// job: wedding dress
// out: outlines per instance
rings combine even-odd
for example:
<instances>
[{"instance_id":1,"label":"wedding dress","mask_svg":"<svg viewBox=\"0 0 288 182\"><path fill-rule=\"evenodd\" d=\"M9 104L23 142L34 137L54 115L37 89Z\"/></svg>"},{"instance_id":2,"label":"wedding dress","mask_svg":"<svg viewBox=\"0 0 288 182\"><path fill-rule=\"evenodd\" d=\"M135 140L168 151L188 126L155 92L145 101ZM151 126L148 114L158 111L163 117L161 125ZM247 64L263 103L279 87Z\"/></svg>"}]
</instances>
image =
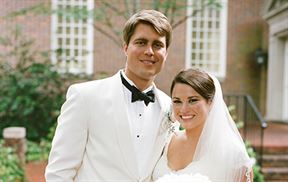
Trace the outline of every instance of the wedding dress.
<instances>
[{"instance_id":1,"label":"wedding dress","mask_svg":"<svg viewBox=\"0 0 288 182\"><path fill-rule=\"evenodd\" d=\"M173 173L174 174L200 174L209 178L213 182L237 182L243 181L244 176L246 176L252 171L252 163L246 151L245 145L235 124L235 123L230 115L226 105L223 99L221 87L219 81L214 76L210 75L214 82L215 88L215 94L212 102L212 106L199 139L192 162L184 168L176 171L169 169L167 157L168 147L172 137L172 135L168 140L162 156L157 163L152 176L154 181L167 174ZM247 177L247 181L251 180Z\"/></svg>"}]
</instances>

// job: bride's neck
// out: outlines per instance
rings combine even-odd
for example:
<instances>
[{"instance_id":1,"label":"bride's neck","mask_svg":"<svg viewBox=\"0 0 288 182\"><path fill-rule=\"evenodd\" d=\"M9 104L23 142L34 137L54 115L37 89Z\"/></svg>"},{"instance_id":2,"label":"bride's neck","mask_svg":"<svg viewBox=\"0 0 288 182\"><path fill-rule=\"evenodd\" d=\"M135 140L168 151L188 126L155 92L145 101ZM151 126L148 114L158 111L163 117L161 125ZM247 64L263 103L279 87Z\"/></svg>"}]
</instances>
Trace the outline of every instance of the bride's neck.
<instances>
[{"instance_id":1,"label":"bride's neck","mask_svg":"<svg viewBox=\"0 0 288 182\"><path fill-rule=\"evenodd\" d=\"M200 127L192 128L194 129L185 130L185 134L188 140L190 139L193 140L197 139L198 140L202 132L203 128L203 126L198 126Z\"/></svg>"}]
</instances>

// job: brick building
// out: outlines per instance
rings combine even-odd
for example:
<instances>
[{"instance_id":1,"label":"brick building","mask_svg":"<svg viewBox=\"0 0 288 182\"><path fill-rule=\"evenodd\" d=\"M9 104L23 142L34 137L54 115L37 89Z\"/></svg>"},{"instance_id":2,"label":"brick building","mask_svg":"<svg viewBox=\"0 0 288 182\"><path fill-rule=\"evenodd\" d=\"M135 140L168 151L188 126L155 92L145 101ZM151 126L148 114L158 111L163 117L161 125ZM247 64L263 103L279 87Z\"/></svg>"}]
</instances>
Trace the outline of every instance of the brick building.
<instances>
[{"instance_id":1,"label":"brick building","mask_svg":"<svg viewBox=\"0 0 288 182\"><path fill-rule=\"evenodd\" d=\"M268 25L263 17L264 0L222 0L222 7L220 11L212 10L206 10L174 28L173 40L170 48L166 65L164 69L157 78L156 82L159 88L169 94L169 89L171 81L174 76L179 70L193 66L202 68L215 74L221 80L224 94L235 93L250 94L253 98L262 113L266 114L266 102L267 74L267 64L265 59L263 64L257 62L255 55L257 49L261 48L265 54L268 50ZM112 75L125 65L125 56L120 46L116 44L113 40L108 38L91 26L92 20L87 19L87 22L72 22L69 20L59 18L56 14L52 15L43 13L45 8L35 8L36 4L43 3L54 8L66 6L71 6L84 7L88 9L96 9L100 1L86 0L51 0L1 0L0 5L0 35L11 35L9 30L18 24L21 25L23 36L27 38L33 38L35 41L35 47L40 50L56 50L60 47L63 49L60 55L52 54L51 61L58 64L67 67L73 72L85 72L94 75L95 78ZM10 18L5 18L9 13L22 10L20 9L34 7L29 9L32 13L21 12L23 15ZM124 24L125 20L115 15L113 26L121 30ZM120 9L125 7L124 1L109 0L109 4ZM192 0L178 1L188 6L182 12L184 17L187 12L192 11L189 5L193 4ZM153 1L146 0L146 5ZM77 58L77 61L71 61L72 58ZM97 26L97 18L93 23Z\"/></svg>"},{"instance_id":2,"label":"brick building","mask_svg":"<svg viewBox=\"0 0 288 182\"><path fill-rule=\"evenodd\" d=\"M263 16L269 25L269 57L267 79L267 102L266 106L267 110L266 115L267 120L274 121L283 121L288 123L288 1L282 0L271 0L266 2L264 9Z\"/></svg>"}]
</instances>

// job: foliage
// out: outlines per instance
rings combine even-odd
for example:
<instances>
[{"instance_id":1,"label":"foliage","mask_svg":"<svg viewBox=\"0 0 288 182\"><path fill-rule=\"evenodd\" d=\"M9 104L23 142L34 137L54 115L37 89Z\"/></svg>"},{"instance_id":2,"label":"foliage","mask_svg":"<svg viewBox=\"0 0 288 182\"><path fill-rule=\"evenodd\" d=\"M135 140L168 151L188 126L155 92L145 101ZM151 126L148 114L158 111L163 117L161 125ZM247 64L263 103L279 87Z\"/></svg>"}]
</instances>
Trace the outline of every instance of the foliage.
<instances>
[{"instance_id":1,"label":"foliage","mask_svg":"<svg viewBox=\"0 0 288 182\"><path fill-rule=\"evenodd\" d=\"M262 173L261 174L261 169L259 165L257 164L256 159L257 159L257 155L256 153L249 142L246 142L245 145L246 145L246 149L250 158L254 160L255 160L255 164L253 166L254 182L264 182L264 177Z\"/></svg>"},{"instance_id":2,"label":"foliage","mask_svg":"<svg viewBox=\"0 0 288 182\"><path fill-rule=\"evenodd\" d=\"M234 120L237 127L239 129L244 127L244 122L240 120L238 120L236 114L237 114L236 111L236 106L234 105L230 105L226 107L228 107L228 110L233 120Z\"/></svg>"},{"instance_id":3,"label":"foliage","mask_svg":"<svg viewBox=\"0 0 288 182\"><path fill-rule=\"evenodd\" d=\"M51 144L55 131L56 127L56 123L51 127L50 127L48 135L45 138L41 139L40 143L36 142L30 141L27 142L28 146L27 147L26 157L26 161L47 161L49 156L49 151L50 153L52 142Z\"/></svg>"},{"instance_id":4,"label":"foliage","mask_svg":"<svg viewBox=\"0 0 288 182\"><path fill-rule=\"evenodd\" d=\"M156 0L150 1L128 0L116 1L116 2L104 0L100 0L95 2L95 7L93 10L89 10L80 6L66 6L58 7L58 9L52 9L51 4L43 3L43 2L30 7L27 7L17 11L11 13L6 16L6 18L12 18L29 14L43 15L56 14L61 18L68 20L71 20L87 22L88 19L93 19L95 20L93 24L95 30L108 38L121 48L122 44L121 34L123 25L119 26L119 22L125 22L133 14L138 11L142 9L154 9L162 12L168 17L173 29L184 23L190 18L207 8L212 8L217 10L221 9L222 6L219 0L202 0L197 2L197 5L193 4L187 5L187 0ZM193 11L188 15L186 10L188 6L192 6Z\"/></svg>"},{"instance_id":5,"label":"foliage","mask_svg":"<svg viewBox=\"0 0 288 182\"><path fill-rule=\"evenodd\" d=\"M64 101L65 94L68 83L79 77L67 74L60 74L47 58L47 53L45 54L33 49L33 41L25 39L21 34L19 29L17 29L12 32L12 36L6 37L0 37L0 46L4 47L4 51L0 56L0 109L0 120L1 124L0 129L0 133L6 126L22 126L26 128L27 132L27 138L32 140L39 141L42 137L46 136L50 127L54 124L59 113L59 109Z\"/></svg>"},{"instance_id":6,"label":"foliage","mask_svg":"<svg viewBox=\"0 0 288 182\"><path fill-rule=\"evenodd\" d=\"M13 149L9 147L4 147L3 144L3 140L0 140L0 182L18 182L23 181L24 177L24 172L21 166L20 167L20 162Z\"/></svg>"},{"instance_id":7,"label":"foliage","mask_svg":"<svg viewBox=\"0 0 288 182\"><path fill-rule=\"evenodd\" d=\"M254 176L253 181L256 182L264 182L264 177L262 173L261 174L261 169L259 165L254 165L253 168L253 176L254 174L253 178Z\"/></svg>"},{"instance_id":8,"label":"foliage","mask_svg":"<svg viewBox=\"0 0 288 182\"><path fill-rule=\"evenodd\" d=\"M261 169L259 165L257 163L257 155L250 143L247 141L246 140L245 144L247 152L249 156L252 160L254 160L253 170L254 178L254 182L264 182L264 177L262 173L261 174ZM229 105L228 107L229 113L230 111L231 116L235 122L238 129L242 129L240 128L244 127L244 122L242 121L238 121L236 114L236 106L234 105Z\"/></svg>"},{"instance_id":9,"label":"foliage","mask_svg":"<svg viewBox=\"0 0 288 182\"><path fill-rule=\"evenodd\" d=\"M49 154L51 147L51 141L49 142L46 140L41 140L41 142L40 143L31 141L28 141L27 144L26 160L27 162L34 161L47 161L48 159Z\"/></svg>"}]
</instances>

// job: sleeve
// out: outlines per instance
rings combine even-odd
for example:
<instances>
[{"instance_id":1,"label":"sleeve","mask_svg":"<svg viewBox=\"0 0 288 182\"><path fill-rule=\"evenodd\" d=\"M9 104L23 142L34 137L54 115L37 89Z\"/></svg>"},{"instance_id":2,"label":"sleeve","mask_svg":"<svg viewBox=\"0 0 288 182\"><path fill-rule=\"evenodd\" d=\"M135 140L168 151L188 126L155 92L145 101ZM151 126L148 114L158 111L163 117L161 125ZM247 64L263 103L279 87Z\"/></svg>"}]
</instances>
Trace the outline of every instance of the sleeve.
<instances>
[{"instance_id":1,"label":"sleeve","mask_svg":"<svg viewBox=\"0 0 288 182\"><path fill-rule=\"evenodd\" d=\"M75 85L71 85L68 90L65 103L62 105L60 117L59 115L58 119L58 123L54 137L52 143L52 147L50 153L47 168L46 166L45 177L47 182L63 181L68 182L72 181L76 174L81 164L83 157L87 141L88 129L87 125L89 118L89 112L87 106L82 95L77 89Z\"/></svg>"}]
</instances>

